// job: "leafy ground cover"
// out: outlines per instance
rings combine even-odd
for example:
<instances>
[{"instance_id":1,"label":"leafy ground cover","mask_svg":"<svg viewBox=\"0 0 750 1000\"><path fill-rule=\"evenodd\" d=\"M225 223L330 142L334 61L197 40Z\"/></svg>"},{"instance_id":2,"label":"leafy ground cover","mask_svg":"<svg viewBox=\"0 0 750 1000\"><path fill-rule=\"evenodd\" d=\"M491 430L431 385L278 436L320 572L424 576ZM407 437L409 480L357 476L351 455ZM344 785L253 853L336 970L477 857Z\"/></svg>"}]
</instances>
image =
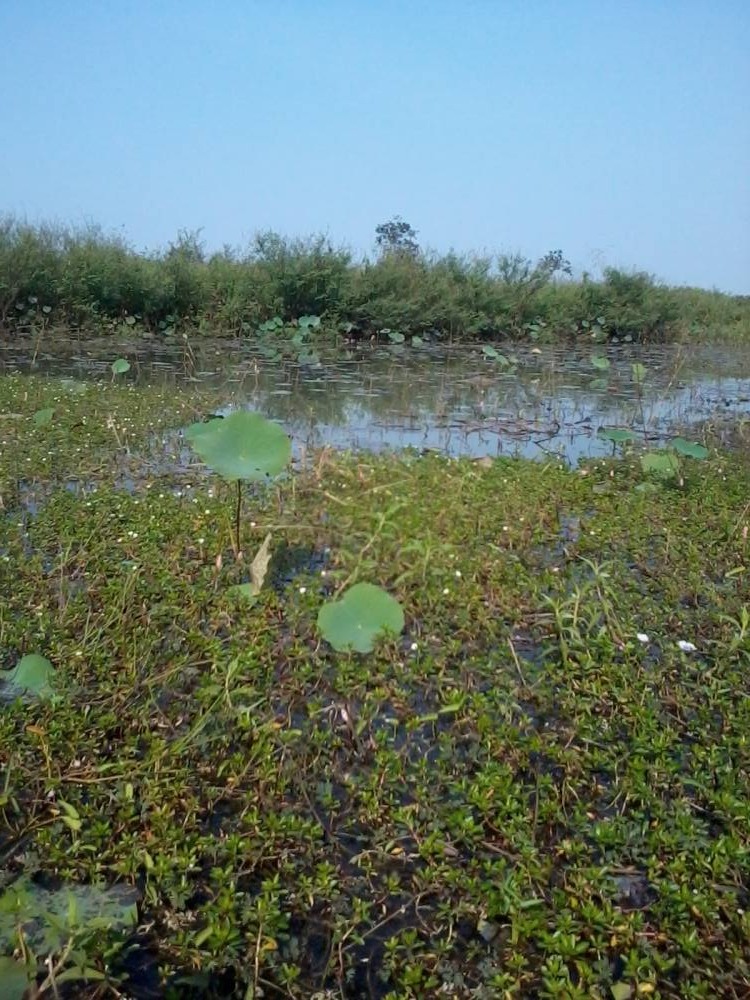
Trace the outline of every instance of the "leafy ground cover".
<instances>
[{"instance_id":1,"label":"leafy ground cover","mask_svg":"<svg viewBox=\"0 0 750 1000\"><path fill-rule=\"evenodd\" d=\"M200 400L165 390L11 377L0 380L0 668L13 672L26 654L47 659L42 697L0 678L0 982L8 995L99 997L349 997L740 998L750 992L750 743L748 571L748 467L742 456L713 453L678 479L651 482L637 460L614 459L577 469L520 461L449 461L434 455L336 455L327 451L268 487L245 488L241 560L236 559L235 487L192 465L166 471L150 458L153 437L199 419ZM323 605L360 583L380 585L403 608L404 628L363 654L332 648L317 627ZM271 561L252 603L234 592L270 532Z\"/></svg>"}]
</instances>

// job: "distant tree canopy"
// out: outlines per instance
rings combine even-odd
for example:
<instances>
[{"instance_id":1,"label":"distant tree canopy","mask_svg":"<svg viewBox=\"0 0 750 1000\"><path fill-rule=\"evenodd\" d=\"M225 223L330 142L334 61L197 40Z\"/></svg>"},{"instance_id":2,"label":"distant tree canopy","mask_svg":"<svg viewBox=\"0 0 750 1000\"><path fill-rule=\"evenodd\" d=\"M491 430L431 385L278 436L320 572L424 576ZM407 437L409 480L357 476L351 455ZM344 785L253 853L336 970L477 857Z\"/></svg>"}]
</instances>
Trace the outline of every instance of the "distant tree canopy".
<instances>
[{"instance_id":1,"label":"distant tree canopy","mask_svg":"<svg viewBox=\"0 0 750 1000\"><path fill-rule=\"evenodd\" d=\"M395 216L390 220L380 224L376 227L376 243L382 256L394 254L405 257L415 258L419 255L420 249L417 239L417 233L411 225L399 216Z\"/></svg>"}]
</instances>

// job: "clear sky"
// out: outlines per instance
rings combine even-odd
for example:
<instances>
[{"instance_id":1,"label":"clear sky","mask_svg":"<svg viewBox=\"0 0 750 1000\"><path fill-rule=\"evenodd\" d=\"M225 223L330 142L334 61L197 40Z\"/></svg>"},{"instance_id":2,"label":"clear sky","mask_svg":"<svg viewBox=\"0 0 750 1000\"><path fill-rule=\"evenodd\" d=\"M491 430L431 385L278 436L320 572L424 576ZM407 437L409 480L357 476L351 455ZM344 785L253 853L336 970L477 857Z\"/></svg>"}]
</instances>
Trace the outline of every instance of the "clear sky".
<instances>
[{"instance_id":1,"label":"clear sky","mask_svg":"<svg viewBox=\"0 0 750 1000\"><path fill-rule=\"evenodd\" d=\"M207 247L243 243L259 228L296 236L322 231L359 252L372 249L375 225L399 213L418 230L421 244L439 250L519 250L533 257L560 247L579 270L611 265L646 269L664 280L750 294L750 0L222 0L0 0L0 209L34 221L93 222L122 231L137 247L162 247L181 229L202 228Z\"/></svg>"}]
</instances>

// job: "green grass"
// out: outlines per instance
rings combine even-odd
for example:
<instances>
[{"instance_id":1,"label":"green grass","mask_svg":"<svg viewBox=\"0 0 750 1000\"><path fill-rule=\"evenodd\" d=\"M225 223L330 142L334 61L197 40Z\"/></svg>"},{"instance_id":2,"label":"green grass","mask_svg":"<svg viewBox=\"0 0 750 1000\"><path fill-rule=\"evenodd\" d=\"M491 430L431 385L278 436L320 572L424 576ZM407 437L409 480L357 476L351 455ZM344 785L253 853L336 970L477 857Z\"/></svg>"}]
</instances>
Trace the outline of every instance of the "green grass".
<instances>
[{"instance_id":1,"label":"green grass","mask_svg":"<svg viewBox=\"0 0 750 1000\"><path fill-rule=\"evenodd\" d=\"M750 298L699 289L669 288L643 272L607 268L600 279L561 280L567 263L559 250L535 263L518 255L448 255L385 253L375 261L355 259L351 252L322 236L293 240L270 233L259 233L249 247L207 254L196 234L182 233L164 252L138 253L120 237L91 228L78 231L47 225L34 227L11 218L0 219L0 325L12 336L32 335L37 345L59 330L85 338L119 333L222 334L253 338L262 324L278 316L289 323L307 314L324 318L316 337L385 337L388 329L404 336L437 337L450 341L522 338L555 340L571 338L657 342L667 339L749 341L750 337Z\"/></svg>"},{"instance_id":2,"label":"green grass","mask_svg":"<svg viewBox=\"0 0 750 1000\"><path fill-rule=\"evenodd\" d=\"M244 571L230 551L233 489L195 471L163 475L151 459L150 436L195 420L194 407L160 390L91 385L78 394L39 379L4 378L0 396L0 453L0 649L5 669L29 651L46 655L57 669L57 702L0 706L0 853L3 884L27 872L48 884L127 883L138 889L140 926L134 935L73 929L38 976L51 997L58 977L78 961L106 978L57 988L79 998L145 994L145 984L168 996L362 997L739 998L750 992L750 746L747 465L725 454L691 468L684 487L634 492L641 471L627 462L591 462L584 471L502 459L486 464L427 457L323 456L278 487L246 497L244 533L248 558L270 530L276 556L260 601L250 609L226 593ZM406 631L365 657L334 653L316 634L317 609L344 582L380 583L399 599L406 613ZM36 427L33 413L54 406L52 422ZM63 488L74 477L90 484L84 495ZM112 486L126 462L130 492ZM35 497L33 517L18 502Z\"/></svg>"}]
</instances>

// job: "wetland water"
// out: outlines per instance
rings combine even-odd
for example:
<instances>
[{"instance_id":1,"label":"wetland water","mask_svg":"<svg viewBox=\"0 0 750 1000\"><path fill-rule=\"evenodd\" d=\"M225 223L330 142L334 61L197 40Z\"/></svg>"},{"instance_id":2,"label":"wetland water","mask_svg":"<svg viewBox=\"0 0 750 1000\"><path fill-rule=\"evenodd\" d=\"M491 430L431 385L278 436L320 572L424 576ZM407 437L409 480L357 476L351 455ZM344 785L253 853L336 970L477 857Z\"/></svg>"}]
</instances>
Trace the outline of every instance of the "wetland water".
<instances>
[{"instance_id":1,"label":"wetland water","mask_svg":"<svg viewBox=\"0 0 750 1000\"><path fill-rule=\"evenodd\" d=\"M676 434L699 435L707 422L717 431L750 423L750 348L729 346L583 347L500 347L511 362L505 366L483 356L481 348L445 348L365 347L339 352L314 367L280 359L270 360L248 346L212 341L194 345L110 344L90 349L69 343L39 354L32 366L30 352L16 346L0 347L0 371L38 372L64 378L109 380L114 357L125 356L133 366L125 378L136 383L174 383L176 391L198 394L215 409L237 406L253 408L284 424L298 447L375 450L412 448L434 450L448 455L558 457L573 464L583 459L612 453L612 444L597 435L598 428L633 428L649 440L659 441ZM633 377L634 362L645 366L642 386ZM592 359L605 357L610 367L597 366Z\"/></svg>"}]
</instances>

